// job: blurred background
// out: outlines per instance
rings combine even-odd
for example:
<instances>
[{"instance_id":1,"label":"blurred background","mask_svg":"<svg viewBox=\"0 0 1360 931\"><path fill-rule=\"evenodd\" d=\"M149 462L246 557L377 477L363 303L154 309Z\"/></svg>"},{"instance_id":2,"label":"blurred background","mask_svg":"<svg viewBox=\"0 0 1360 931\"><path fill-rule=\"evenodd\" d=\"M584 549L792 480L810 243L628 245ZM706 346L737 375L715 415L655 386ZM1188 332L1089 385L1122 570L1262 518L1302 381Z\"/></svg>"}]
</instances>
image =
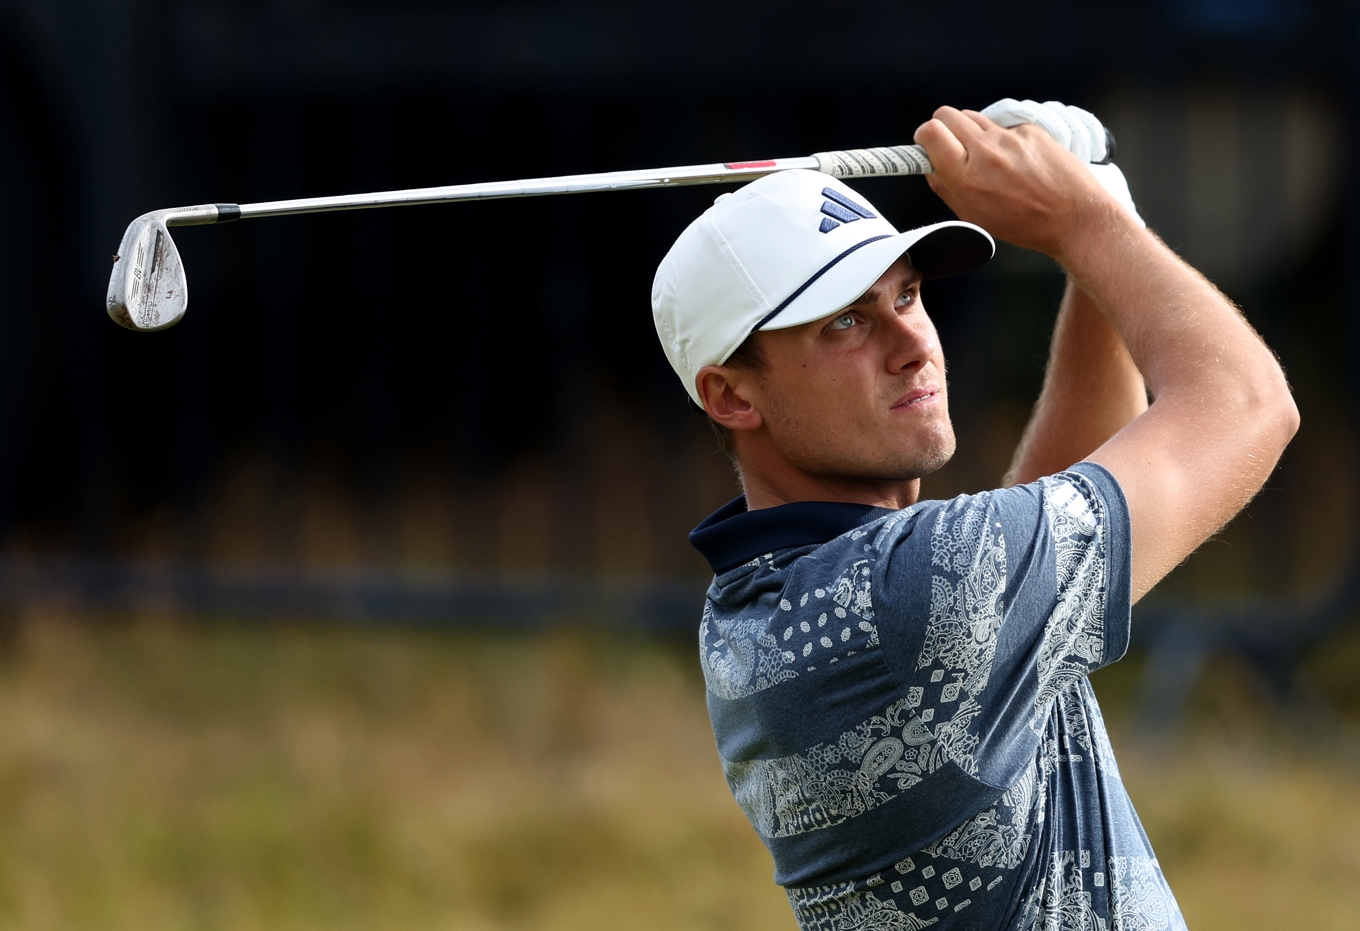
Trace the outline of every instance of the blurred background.
<instances>
[{"instance_id":1,"label":"blurred background","mask_svg":"<svg viewBox=\"0 0 1360 931\"><path fill-rule=\"evenodd\" d=\"M468 3L398 0L0 0L0 862L0 923L16 929L793 928L769 859L726 791L708 727L693 637L708 573L684 535L737 491L731 469L656 345L648 304L652 270L674 237L722 189L705 187L289 218L176 231L193 291L186 321L151 336L118 329L102 311L111 255L127 222L147 209L790 155L904 142L939 103L979 108L1001 96L1062 100L1091 108L1115 130L1121 164L1148 224L1231 295L1285 361L1304 426L1264 494L1138 607L1132 655L1096 678L1127 781L1192 928L1360 926L1360 567L1355 540L1360 373L1360 9L1329 0L1182 0L1178 2L729 3L683 0ZM997 485L1038 389L1063 276L1048 259L1006 246L985 270L926 289L946 347L960 455L924 489L937 498ZM881 178L859 186L902 229L949 215L920 180Z\"/></svg>"}]
</instances>

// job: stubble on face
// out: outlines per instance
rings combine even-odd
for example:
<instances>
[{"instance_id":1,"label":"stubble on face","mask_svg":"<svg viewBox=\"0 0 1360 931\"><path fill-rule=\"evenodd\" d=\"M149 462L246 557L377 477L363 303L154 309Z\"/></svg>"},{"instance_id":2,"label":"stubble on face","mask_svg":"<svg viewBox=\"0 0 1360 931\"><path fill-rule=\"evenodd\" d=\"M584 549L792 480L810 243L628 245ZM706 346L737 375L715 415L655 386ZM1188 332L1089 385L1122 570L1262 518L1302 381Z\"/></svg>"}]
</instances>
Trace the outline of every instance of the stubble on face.
<instances>
[{"instance_id":1,"label":"stubble on face","mask_svg":"<svg viewBox=\"0 0 1360 931\"><path fill-rule=\"evenodd\" d=\"M809 404L807 395L816 394L817 379L795 380L786 385L774 374L765 376L769 401L764 414L771 442L789 464L807 474L821 478L876 482L894 482L918 479L941 469L956 453L956 439L948 413L947 393L942 372L938 374L938 398L929 414L907 415L908 423L895 423L890 405L912 388L906 387L869 405L827 403L827 394Z\"/></svg>"}]
</instances>

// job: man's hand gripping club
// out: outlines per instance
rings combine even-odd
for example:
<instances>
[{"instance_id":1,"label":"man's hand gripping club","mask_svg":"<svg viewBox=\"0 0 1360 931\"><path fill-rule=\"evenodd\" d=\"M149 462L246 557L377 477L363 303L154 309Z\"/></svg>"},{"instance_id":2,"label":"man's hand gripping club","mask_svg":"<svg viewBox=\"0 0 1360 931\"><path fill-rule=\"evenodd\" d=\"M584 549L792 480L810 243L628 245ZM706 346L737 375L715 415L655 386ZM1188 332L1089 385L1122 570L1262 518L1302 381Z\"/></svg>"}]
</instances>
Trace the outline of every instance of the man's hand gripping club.
<instances>
[{"instance_id":1,"label":"man's hand gripping club","mask_svg":"<svg viewBox=\"0 0 1360 931\"><path fill-rule=\"evenodd\" d=\"M1264 484L1298 425L1298 413L1277 360L1234 307L1217 289L1167 248L1103 187L1084 163L1036 124L1006 129L979 113L944 107L918 129L915 140L926 148L936 169L928 183L961 218L981 225L998 238L1051 255L1065 268L1078 290L1090 298L1117 332L1153 397L1152 406L1085 457L1110 469L1126 493L1132 519L1134 596L1135 601L1234 515Z\"/></svg>"}]
</instances>

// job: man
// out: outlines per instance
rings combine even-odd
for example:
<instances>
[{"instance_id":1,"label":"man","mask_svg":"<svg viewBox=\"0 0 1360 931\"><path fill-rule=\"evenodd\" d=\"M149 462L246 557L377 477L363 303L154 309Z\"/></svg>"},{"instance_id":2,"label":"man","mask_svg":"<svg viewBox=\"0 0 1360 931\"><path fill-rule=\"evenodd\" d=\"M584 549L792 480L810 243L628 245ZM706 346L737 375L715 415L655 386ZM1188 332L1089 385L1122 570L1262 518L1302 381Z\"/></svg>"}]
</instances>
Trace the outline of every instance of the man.
<instances>
[{"instance_id":1,"label":"man","mask_svg":"<svg viewBox=\"0 0 1360 931\"><path fill-rule=\"evenodd\" d=\"M716 571L701 622L701 647L711 716L729 785L772 855L803 929L1175 929L1184 923L1122 784L1087 674L1121 656L1128 642L1130 606L1243 507L1267 479L1299 420L1276 359L1229 301L1143 227L1114 166L1103 167L1106 134L1090 114L1058 104L1003 101L984 114L943 107L915 133L936 167L928 182L962 220L898 235L859 193L810 171L774 174L724 197L683 233L658 270L652 299L658 332L685 387L722 432L737 461L745 495L707 519L691 536ZM921 280L974 268L992 254L986 233L1055 258L1069 274L1042 393L1005 489L943 501L918 502L920 481L954 453L943 354L921 296Z\"/></svg>"}]
</instances>

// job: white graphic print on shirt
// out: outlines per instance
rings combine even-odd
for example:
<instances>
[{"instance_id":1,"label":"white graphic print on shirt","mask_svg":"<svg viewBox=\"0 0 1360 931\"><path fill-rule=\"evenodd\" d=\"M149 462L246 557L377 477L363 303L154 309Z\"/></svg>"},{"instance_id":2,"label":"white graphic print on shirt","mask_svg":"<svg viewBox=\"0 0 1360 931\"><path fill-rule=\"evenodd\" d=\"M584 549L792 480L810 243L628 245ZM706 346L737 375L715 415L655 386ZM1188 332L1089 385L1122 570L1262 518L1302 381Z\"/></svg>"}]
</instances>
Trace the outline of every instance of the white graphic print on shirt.
<instances>
[{"instance_id":1,"label":"white graphic print on shirt","mask_svg":"<svg viewBox=\"0 0 1360 931\"><path fill-rule=\"evenodd\" d=\"M873 561L867 558L855 561L849 569L829 584L801 594L796 609L792 600L780 599L780 617L790 615L782 634L769 630L769 617L718 620L714 615L712 602L706 602L700 632L701 662L709 692L728 701L743 698L797 677L797 666L836 661L841 656L878 645L878 632L874 625L870 577ZM795 621L790 613L796 611L801 617Z\"/></svg>"},{"instance_id":2,"label":"white graphic print on shirt","mask_svg":"<svg viewBox=\"0 0 1360 931\"><path fill-rule=\"evenodd\" d=\"M736 701L777 688L799 696L804 675L881 647L874 570L901 525L919 513L918 533L929 533L928 609L913 681L892 701L836 737L778 757L724 760L728 781L746 815L769 843L853 825L861 816L901 799L947 762L983 781L1008 745L985 744L999 699L1018 728L1038 738L1034 753L991 802L891 869L850 882L787 888L801 928L822 931L954 928L956 915L1015 917L1014 927L1047 931L1179 931L1184 924L1123 790L1087 674L1107 659L1106 622L1111 533L1105 495L1083 471L1041 480L1029 494L1038 526L1016 517L1016 506L994 504L991 495L928 503L863 526L821 547L813 564L779 552L758 559L742 582L759 591L766 573L779 594L742 620L707 609L701 634L705 677L715 698ZM1071 849L1072 836L1054 834L1050 809L1056 793L1064 812L1089 810L1091 837L1107 837L1105 850ZM998 646L1005 624L1033 625L1033 646L1018 655L1014 631L1000 660ZM1027 584L1012 592L1012 558L1026 559ZM800 592L819 564L836 575ZM1021 620L1007 621L1017 598ZM998 679L1001 699L987 691ZM1100 798L1115 800L1102 814Z\"/></svg>"}]
</instances>

